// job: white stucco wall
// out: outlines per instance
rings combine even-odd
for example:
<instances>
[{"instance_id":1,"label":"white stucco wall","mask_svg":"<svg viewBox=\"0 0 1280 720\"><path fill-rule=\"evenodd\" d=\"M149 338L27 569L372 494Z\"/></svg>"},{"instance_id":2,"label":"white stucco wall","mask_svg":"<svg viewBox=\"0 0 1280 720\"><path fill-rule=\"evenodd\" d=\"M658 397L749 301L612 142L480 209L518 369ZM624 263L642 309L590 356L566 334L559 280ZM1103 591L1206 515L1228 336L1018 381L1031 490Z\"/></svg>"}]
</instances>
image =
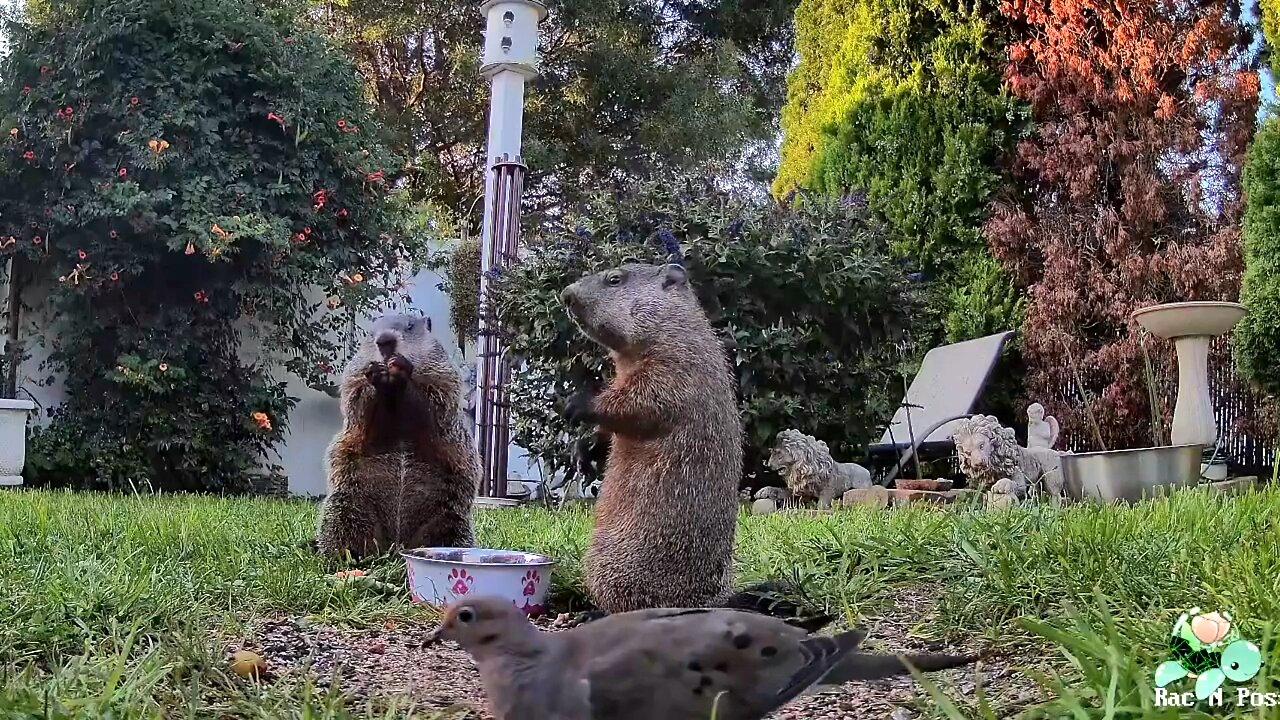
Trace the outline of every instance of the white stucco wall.
<instances>
[{"instance_id":1,"label":"white stucco wall","mask_svg":"<svg viewBox=\"0 0 1280 720\"><path fill-rule=\"evenodd\" d=\"M313 496L325 494L324 457L327 446L342 424L338 400L308 387L296 378L281 369L280 376L286 378L289 395L300 399L289 419L289 428L284 441L278 448L279 458L268 458L271 462L281 465L289 478L289 489L294 495ZM469 348L465 355L460 352L449 322L450 303L448 296L439 289L440 277L432 271L423 271L414 280L408 291L412 307L431 319L433 330L446 348L450 349L468 387L474 384L474 348ZM20 369L20 396L34 399L39 407L35 423L47 423L48 410L60 404L65 396L64 385L60 377L54 376L50 384L50 373L39 369L49 353L36 338L28 335L25 342L30 357ZM522 449L512 446L508 469L512 477L538 479L537 468L529 466L527 455ZM37 308L23 323L28 330L49 326L41 316L38 288L28 292L27 306ZM247 340L242 352L249 359L258 353L257 341ZM346 356L331 359L335 367L342 368L348 360Z\"/></svg>"}]
</instances>

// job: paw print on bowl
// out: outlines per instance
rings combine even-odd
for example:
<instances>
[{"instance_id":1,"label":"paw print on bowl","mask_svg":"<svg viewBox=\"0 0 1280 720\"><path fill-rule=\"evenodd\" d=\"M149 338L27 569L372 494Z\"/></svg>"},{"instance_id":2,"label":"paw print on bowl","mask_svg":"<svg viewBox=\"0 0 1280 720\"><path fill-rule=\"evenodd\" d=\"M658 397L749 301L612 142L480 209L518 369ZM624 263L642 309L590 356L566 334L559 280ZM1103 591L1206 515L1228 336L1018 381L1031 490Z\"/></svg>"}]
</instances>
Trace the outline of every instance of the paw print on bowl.
<instances>
[{"instance_id":1,"label":"paw print on bowl","mask_svg":"<svg viewBox=\"0 0 1280 720\"><path fill-rule=\"evenodd\" d=\"M407 573L407 583L409 588L411 600L412 602L420 604L424 602L424 598L417 592L417 586L415 580L415 575L413 565L409 564L406 569Z\"/></svg>"},{"instance_id":2,"label":"paw print on bowl","mask_svg":"<svg viewBox=\"0 0 1280 720\"><path fill-rule=\"evenodd\" d=\"M531 569L525 573L521 581L523 588L523 594L525 597L536 595L537 587L541 580L541 577L536 569Z\"/></svg>"},{"instance_id":3,"label":"paw print on bowl","mask_svg":"<svg viewBox=\"0 0 1280 720\"><path fill-rule=\"evenodd\" d=\"M449 573L449 578L452 582L452 592L456 595L465 595L470 591L471 587L475 580L474 576L470 575L465 568L455 568Z\"/></svg>"}]
</instances>

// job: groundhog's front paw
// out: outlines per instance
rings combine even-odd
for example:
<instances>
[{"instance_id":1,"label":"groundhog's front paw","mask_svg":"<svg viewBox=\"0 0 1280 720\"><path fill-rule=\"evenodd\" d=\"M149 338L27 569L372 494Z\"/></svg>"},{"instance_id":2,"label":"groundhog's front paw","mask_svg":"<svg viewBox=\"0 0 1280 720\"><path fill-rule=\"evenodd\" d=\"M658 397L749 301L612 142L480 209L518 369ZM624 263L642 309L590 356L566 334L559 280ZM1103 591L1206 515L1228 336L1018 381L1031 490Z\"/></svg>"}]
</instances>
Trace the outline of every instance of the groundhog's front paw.
<instances>
[{"instance_id":1,"label":"groundhog's front paw","mask_svg":"<svg viewBox=\"0 0 1280 720\"><path fill-rule=\"evenodd\" d=\"M578 422L588 422L592 420L594 415L593 409L594 395L590 390L578 390L566 400L564 414L567 420Z\"/></svg>"},{"instance_id":2,"label":"groundhog's front paw","mask_svg":"<svg viewBox=\"0 0 1280 720\"><path fill-rule=\"evenodd\" d=\"M391 382L398 384L402 384L412 376L414 367L410 361L403 356L396 354L387 359L387 367Z\"/></svg>"},{"instance_id":3,"label":"groundhog's front paw","mask_svg":"<svg viewBox=\"0 0 1280 720\"><path fill-rule=\"evenodd\" d=\"M381 388L387 386L390 381L390 376L388 366L380 361L374 361L366 365L363 373L368 382L376 388Z\"/></svg>"}]
</instances>

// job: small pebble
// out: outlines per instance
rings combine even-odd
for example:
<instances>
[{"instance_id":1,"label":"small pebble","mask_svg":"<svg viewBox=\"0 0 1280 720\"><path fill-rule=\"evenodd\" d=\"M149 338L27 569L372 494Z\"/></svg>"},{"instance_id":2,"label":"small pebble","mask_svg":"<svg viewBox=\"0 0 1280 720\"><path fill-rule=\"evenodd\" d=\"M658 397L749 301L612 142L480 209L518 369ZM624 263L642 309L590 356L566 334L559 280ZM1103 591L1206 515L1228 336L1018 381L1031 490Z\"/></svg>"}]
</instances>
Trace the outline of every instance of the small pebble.
<instances>
[{"instance_id":1,"label":"small pebble","mask_svg":"<svg viewBox=\"0 0 1280 720\"><path fill-rule=\"evenodd\" d=\"M907 709L902 707L898 707L891 714L891 720L913 720L916 716L914 713Z\"/></svg>"}]
</instances>

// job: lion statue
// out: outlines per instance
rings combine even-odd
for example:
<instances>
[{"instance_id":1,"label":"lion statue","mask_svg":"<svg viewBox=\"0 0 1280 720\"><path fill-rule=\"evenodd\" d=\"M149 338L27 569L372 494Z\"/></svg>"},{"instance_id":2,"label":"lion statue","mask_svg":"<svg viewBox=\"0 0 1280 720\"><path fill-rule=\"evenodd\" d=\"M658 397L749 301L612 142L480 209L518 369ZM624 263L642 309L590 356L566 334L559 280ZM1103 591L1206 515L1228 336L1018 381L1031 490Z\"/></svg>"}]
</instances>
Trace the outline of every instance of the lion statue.
<instances>
[{"instance_id":1,"label":"lion statue","mask_svg":"<svg viewBox=\"0 0 1280 720\"><path fill-rule=\"evenodd\" d=\"M1063 497L1063 485L1060 454L1049 448L1024 448L1018 445L1013 428L1004 428L994 416L976 415L959 422L953 436L961 470L975 488L1019 500L1044 492L1054 499Z\"/></svg>"},{"instance_id":2,"label":"lion statue","mask_svg":"<svg viewBox=\"0 0 1280 720\"><path fill-rule=\"evenodd\" d=\"M778 433L775 445L767 461L768 467L782 475L792 499L797 502L817 500L820 508L829 508L834 500L850 489L870 488L872 484L870 473L865 467L851 463L838 463L832 458L827 443L793 429L789 429Z\"/></svg>"}]
</instances>

